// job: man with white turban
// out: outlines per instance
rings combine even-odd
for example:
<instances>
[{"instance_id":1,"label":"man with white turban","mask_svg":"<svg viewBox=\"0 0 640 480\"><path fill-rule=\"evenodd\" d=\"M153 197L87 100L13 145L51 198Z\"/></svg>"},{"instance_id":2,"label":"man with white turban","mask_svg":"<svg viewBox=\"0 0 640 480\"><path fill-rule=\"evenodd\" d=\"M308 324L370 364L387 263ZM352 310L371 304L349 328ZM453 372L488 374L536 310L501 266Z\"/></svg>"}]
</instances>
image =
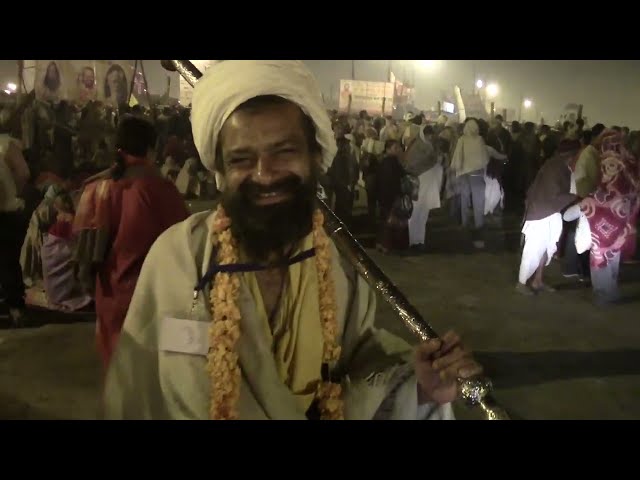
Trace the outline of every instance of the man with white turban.
<instances>
[{"instance_id":1,"label":"man with white turban","mask_svg":"<svg viewBox=\"0 0 640 480\"><path fill-rule=\"evenodd\" d=\"M222 194L220 204L212 211L196 214L164 233L153 246L145 262L106 381L104 400L106 418L151 419L405 419L452 419L451 403L457 396L456 378L477 375L481 369L453 332L412 349L409 345L374 326L375 294L339 252L322 227L323 218L315 203L318 175L330 166L337 148L317 83L301 61L254 61L226 61L213 64L196 85L192 106L193 137L204 165L215 173Z\"/></svg>"}]
</instances>

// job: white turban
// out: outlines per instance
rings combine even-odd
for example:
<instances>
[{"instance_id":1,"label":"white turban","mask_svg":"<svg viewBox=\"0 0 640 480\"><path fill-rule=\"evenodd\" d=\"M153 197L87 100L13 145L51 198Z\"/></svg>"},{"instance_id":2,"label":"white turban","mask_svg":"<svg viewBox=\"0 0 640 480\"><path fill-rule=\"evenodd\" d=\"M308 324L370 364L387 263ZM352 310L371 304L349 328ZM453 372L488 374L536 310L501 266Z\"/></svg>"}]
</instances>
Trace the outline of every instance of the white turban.
<instances>
[{"instance_id":1,"label":"white turban","mask_svg":"<svg viewBox=\"0 0 640 480\"><path fill-rule=\"evenodd\" d=\"M226 60L212 64L197 83L193 93L191 118L194 142L203 163L209 170L216 172L215 162L216 148L219 134L226 120L241 104L254 97L266 95L276 95L291 101L296 104L312 119L316 129L316 138L322 150L322 168L326 172L333 162L337 149L329 117L320 90L314 77L301 61L283 60Z\"/></svg>"}]
</instances>

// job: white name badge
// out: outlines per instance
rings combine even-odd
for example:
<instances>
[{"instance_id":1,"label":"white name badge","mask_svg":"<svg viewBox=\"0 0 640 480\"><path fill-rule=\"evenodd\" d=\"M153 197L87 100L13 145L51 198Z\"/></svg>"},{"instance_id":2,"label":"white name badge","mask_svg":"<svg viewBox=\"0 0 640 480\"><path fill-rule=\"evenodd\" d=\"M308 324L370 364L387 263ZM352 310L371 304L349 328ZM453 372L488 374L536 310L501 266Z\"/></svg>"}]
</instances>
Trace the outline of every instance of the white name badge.
<instances>
[{"instance_id":1,"label":"white name badge","mask_svg":"<svg viewBox=\"0 0 640 480\"><path fill-rule=\"evenodd\" d=\"M191 320L172 318L164 318L161 323L159 334L159 344L160 350L178 353L197 355L207 355L209 348L208 334L209 326L209 322L204 322Z\"/></svg>"}]
</instances>

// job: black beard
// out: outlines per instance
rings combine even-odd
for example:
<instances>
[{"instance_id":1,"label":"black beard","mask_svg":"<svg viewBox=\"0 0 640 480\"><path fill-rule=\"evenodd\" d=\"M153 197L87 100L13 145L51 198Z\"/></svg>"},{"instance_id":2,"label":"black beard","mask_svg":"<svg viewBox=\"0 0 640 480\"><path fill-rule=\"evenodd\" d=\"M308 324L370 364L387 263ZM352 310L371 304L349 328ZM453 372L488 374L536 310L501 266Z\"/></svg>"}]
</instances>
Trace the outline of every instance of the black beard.
<instances>
[{"instance_id":1,"label":"black beard","mask_svg":"<svg viewBox=\"0 0 640 480\"><path fill-rule=\"evenodd\" d=\"M235 238L243 247L252 260L259 262L267 262L270 254L276 254L279 258L285 255L285 247L303 238L311 232L317 187L317 176L312 174L307 181L293 175L268 186L260 185L250 180L243 182L235 192L222 194L222 204L231 221L231 231ZM271 191L280 191L290 193L292 199L273 205L259 206L255 202L259 194Z\"/></svg>"}]
</instances>

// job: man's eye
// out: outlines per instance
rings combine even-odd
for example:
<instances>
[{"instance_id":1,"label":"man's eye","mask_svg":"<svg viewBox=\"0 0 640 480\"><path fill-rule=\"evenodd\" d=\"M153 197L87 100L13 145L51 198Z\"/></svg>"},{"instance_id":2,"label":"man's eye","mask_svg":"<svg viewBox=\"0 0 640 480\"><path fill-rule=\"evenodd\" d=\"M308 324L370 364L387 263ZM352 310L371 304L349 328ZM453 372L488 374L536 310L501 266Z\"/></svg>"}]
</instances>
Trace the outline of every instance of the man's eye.
<instances>
[{"instance_id":1,"label":"man's eye","mask_svg":"<svg viewBox=\"0 0 640 480\"><path fill-rule=\"evenodd\" d=\"M237 165L248 162L250 158L246 157L236 157L238 158L234 158L230 159L229 164L232 165Z\"/></svg>"}]
</instances>

